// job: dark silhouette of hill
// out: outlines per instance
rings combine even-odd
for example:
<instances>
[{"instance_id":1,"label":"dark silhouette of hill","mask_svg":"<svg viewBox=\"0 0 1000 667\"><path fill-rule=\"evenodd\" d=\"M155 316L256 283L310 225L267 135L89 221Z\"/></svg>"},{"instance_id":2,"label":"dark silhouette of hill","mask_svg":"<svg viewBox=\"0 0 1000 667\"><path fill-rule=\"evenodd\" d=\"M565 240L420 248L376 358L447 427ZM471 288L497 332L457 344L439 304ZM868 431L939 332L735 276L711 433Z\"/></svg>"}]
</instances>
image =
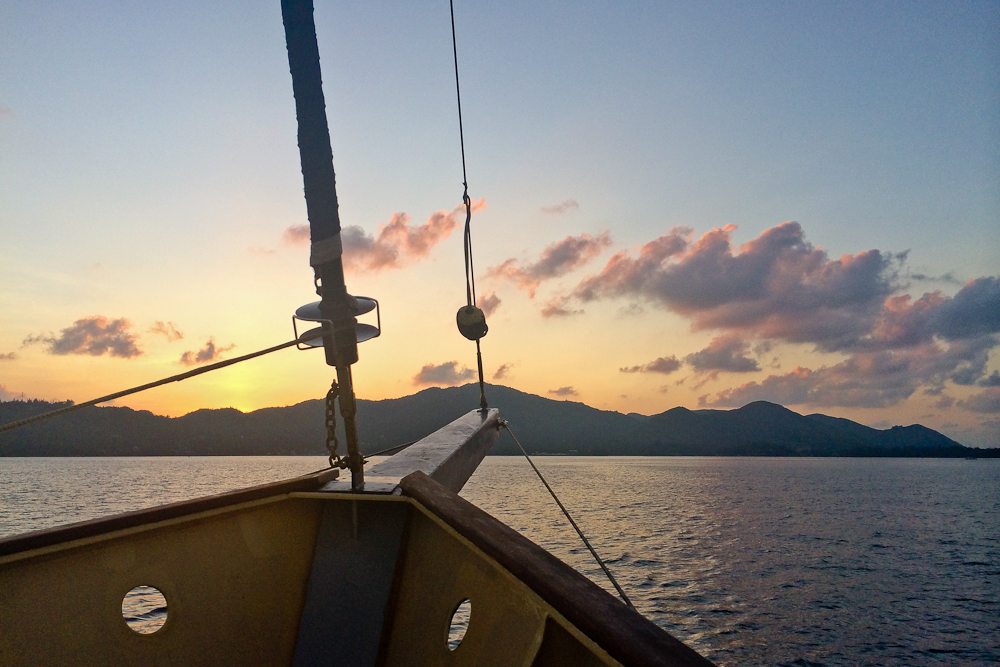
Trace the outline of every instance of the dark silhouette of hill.
<instances>
[{"instance_id":1,"label":"dark silhouette of hill","mask_svg":"<svg viewBox=\"0 0 1000 667\"><path fill-rule=\"evenodd\" d=\"M754 455L777 456L998 456L1000 449L970 449L920 424L881 430L821 414L802 415L774 403L756 402L734 410L691 410L679 407L651 416L602 411L577 402L554 400L491 384L486 391L492 405L498 407L526 448L533 453L595 455ZM267 408L246 413L233 409L199 410L175 419L121 407L92 407L0 434L0 456L285 455L324 454L324 401L313 400L286 407ZM368 454L418 439L478 406L479 386L472 384L460 387L427 389L406 397L378 401L358 400L359 435L363 451ZM0 403L0 423L7 423L65 405L33 400ZM504 436L494 450L495 454L517 454L512 441Z\"/></svg>"}]
</instances>

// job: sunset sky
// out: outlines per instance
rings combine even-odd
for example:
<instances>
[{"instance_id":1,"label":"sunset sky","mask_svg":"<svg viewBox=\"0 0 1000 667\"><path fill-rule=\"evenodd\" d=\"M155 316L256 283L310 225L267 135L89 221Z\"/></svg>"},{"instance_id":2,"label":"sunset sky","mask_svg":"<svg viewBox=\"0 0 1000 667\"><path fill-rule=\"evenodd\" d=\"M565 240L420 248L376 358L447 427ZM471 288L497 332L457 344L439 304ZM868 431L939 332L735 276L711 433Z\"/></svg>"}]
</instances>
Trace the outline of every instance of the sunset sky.
<instances>
[{"instance_id":1,"label":"sunset sky","mask_svg":"<svg viewBox=\"0 0 1000 667\"><path fill-rule=\"evenodd\" d=\"M971 446L1000 446L1000 2L491 2L456 0L458 39L478 289L491 329L482 347L488 381L604 409L652 414L677 406L728 408L763 399L878 426L920 422ZM7 1L0 13L0 398L88 399L291 339L291 313L314 297L291 85L278 0L152 3ZM472 380L476 349L455 330L455 312L464 302L460 160L448 2L317 2L316 16L351 292L380 299L384 334L362 345L355 375L359 398L381 399ZM323 397L333 375L320 353L290 350L118 402L168 416L226 405L247 410Z\"/></svg>"}]
</instances>

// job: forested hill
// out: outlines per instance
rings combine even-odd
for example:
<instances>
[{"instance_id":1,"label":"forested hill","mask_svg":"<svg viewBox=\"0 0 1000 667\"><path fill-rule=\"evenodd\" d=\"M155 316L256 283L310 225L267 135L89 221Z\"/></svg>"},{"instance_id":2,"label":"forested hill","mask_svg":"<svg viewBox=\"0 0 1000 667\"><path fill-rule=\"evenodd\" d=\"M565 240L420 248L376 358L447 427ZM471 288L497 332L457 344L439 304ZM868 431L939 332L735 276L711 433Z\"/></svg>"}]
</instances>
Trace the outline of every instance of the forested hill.
<instances>
[{"instance_id":1,"label":"forested hill","mask_svg":"<svg viewBox=\"0 0 1000 667\"><path fill-rule=\"evenodd\" d=\"M772 403L756 402L734 410L690 410L678 407L652 417L603 411L576 402L552 400L501 386L487 386L487 395L529 451L537 453L593 455L755 455L778 456L996 456L1000 450L967 448L929 428L918 425L879 430L844 419L817 414L804 416ZM324 455L324 408L321 399L286 407L268 408L246 413L233 409L199 410L175 419L120 407L91 407L0 434L0 456ZM410 396L379 401L358 400L359 433L363 452L370 453L415 440L478 406L478 385L427 389ZM0 423L7 423L65 405L39 401L0 402ZM515 454L513 443L504 436L492 453Z\"/></svg>"}]
</instances>

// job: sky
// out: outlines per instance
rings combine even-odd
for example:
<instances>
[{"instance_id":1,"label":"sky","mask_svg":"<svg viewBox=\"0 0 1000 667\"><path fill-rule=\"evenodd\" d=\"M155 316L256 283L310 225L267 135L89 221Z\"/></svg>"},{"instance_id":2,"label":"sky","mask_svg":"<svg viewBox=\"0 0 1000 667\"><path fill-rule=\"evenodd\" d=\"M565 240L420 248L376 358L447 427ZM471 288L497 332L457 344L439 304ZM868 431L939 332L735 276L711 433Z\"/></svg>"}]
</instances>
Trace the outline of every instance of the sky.
<instances>
[{"instance_id":1,"label":"sky","mask_svg":"<svg viewBox=\"0 0 1000 667\"><path fill-rule=\"evenodd\" d=\"M1000 446L1000 4L993 2L595 2L455 0L478 297L491 329L482 343L486 381L602 409L653 414L678 406L725 409L768 399L804 414L822 412L882 428L919 422L973 446ZM278 1L140 3L6 1L0 12L0 399L36 398L79 402L292 339L291 314L314 296L291 84ZM351 293L379 299L383 335L362 345L354 374L359 398L383 399L474 380L475 347L457 333L454 314L464 302L461 169L448 3L316 1L316 19ZM318 352L289 350L115 402L175 417L200 408L256 409L323 397L334 374Z\"/></svg>"}]
</instances>

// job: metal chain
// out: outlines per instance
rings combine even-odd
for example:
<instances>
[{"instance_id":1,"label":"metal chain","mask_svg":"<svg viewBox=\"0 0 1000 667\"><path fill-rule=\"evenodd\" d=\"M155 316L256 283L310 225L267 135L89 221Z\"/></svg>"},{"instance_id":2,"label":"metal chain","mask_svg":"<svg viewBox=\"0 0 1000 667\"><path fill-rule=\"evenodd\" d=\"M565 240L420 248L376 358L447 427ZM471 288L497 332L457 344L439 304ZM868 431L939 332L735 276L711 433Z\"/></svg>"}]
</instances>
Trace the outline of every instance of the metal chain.
<instances>
[{"instance_id":1,"label":"metal chain","mask_svg":"<svg viewBox=\"0 0 1000 667\"><path fill-rule=\"evenodd\" d=\"M339 387L335 378L326 396L325 422L327 431L326 436L326 445L329 455L328 460L331 468L347 469L349 466L348 457L338 456L338 452L339 442L336 433L336 409L335 402L339 394Z\"/></svg>"}]
</instances>

